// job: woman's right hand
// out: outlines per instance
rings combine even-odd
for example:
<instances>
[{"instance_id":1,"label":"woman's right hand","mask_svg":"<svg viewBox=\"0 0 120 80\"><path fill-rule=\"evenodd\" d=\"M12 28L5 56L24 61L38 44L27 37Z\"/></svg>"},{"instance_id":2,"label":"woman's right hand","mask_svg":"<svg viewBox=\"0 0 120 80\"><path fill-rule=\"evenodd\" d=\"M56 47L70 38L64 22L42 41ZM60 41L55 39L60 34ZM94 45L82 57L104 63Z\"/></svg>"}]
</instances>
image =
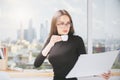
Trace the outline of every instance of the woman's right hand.
<instances>
[{"instance_id":1,"label":"woman's right hand","mask_svg":"<svg viewBox=\"0 0 120 80\"><path fill-rule=\"evenodd\" d=\"M47 56L47 55L50 50L54 45L55 43L61 41L61 39L62 41L61 36L56 35L52 35L52 36L49 43L48 44L43 50L42 53L43 56Z\"/></svg>"},{"instance_id":2,"label":"woman's right hand","mask_svg":"<svg viewBox=\"0 0 120 80\"><path fill-rule=\"evenodd\" d=\"M62 41L61 36L56 35L52 35L49 43L53 45L57 42Z\"/></svg>"}]
</instances>

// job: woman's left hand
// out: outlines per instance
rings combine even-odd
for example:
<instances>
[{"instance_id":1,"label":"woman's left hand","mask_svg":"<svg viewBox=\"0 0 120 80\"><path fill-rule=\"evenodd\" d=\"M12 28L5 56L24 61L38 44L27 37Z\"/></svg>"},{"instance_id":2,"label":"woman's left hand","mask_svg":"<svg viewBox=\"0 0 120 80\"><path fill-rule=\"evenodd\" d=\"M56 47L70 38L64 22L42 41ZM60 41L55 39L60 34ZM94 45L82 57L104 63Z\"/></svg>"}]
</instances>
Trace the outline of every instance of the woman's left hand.
<instances>
[{"instance_id":1,"label":"woman's left hand","mask_svg":"<svg viewBox=\"0 0 120 80\"><path fill-rule=\"evenodd\" d=\"M106 80L108 80L111 76L111 71L109 71L106 73L101 74L102 77Z\"/></svg>"}]
</instances>

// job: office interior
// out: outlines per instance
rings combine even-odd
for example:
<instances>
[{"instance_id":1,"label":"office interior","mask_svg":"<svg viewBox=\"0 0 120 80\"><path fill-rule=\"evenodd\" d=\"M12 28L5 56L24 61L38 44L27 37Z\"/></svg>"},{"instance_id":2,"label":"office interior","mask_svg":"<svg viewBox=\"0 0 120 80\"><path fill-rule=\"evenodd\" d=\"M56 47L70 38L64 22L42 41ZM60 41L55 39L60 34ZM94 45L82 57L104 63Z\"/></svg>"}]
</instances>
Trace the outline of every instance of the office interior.
<instances>
[{"instance_id":1,"label":"office interior","mask_svg":"<svg viewBox=\"0 0 120 80\"><path fill-rule=\"evenodd\" d=\"M46 0L14 0L0 0L0 53L0 77L1 75L0 80L27 80L25 79L34 80L52 80L53 74L52 66L51 65L47 59L44 62L39 68L35 69L33 64L36 57L38 55L42 48L46 40L49 33L50 27L51 19L54 14L54 12L60 9L64 9L68 11L71 15L75 29L75 34L81 36L83 39L86 48L87 54L100 54L105 52L118 51L120 50L120 31L119 33L120 27L120 0L68 0L59 0L61 1L55 0L48 1ZM115 60L115 61L111 69L112 74L110 79L108 80L120 80L120 53ZM84 77L78 77L78 80L104 80L100 77L96 76L88 76Z\"/></svg>"}]
</instances>

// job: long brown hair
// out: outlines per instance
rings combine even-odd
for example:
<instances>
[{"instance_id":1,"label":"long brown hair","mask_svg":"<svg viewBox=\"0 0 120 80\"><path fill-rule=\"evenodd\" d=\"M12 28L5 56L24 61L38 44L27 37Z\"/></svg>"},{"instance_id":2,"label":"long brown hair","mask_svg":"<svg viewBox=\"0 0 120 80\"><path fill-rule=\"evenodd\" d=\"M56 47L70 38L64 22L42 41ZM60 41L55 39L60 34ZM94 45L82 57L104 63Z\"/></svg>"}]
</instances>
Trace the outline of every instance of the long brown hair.
<instances>
[{"instance_id":1,"label":"long brown hair","mask_svg":"<svg viewBox=\"0 0 120 80\"><path fill-rule=\"evenodd\" d=\"M51 28L50 33L48 38L51 38L52 35L58 35L56 23L58 18L63 15L67 15L69 18L71 23L70 30L68 34L69 35L73 35L74 33L74 31L72 19L69 13L65 10L58 10L53 17L51 23Z\"/></svg>"}]
</instances>

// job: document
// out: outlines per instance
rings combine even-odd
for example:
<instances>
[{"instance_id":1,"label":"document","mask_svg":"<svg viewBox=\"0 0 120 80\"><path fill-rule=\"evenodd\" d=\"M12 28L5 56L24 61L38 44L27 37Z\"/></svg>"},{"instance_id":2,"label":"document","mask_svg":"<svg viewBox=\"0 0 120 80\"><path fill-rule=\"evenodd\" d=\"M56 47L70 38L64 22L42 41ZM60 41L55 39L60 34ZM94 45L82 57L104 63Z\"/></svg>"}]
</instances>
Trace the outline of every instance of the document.
<instances>
[{"instance_id":1,"label":"document","mask_svg":"<svg viewBox=\"0 0 120 80\"><path fill-rule=\"evenodd\" d=\"M66 77L66 78L77 77L83 77L87 76L85 77L89 76L100 75L104 73L105 72L109 72L107 71L111 70L111 68L113 65L115 61L115 60L117 57L119 53L119 51L112 51L108 52L94 54L86 54L80 55L80 56L77 61L73 68Z\"/></svg>"}]
</instances>

